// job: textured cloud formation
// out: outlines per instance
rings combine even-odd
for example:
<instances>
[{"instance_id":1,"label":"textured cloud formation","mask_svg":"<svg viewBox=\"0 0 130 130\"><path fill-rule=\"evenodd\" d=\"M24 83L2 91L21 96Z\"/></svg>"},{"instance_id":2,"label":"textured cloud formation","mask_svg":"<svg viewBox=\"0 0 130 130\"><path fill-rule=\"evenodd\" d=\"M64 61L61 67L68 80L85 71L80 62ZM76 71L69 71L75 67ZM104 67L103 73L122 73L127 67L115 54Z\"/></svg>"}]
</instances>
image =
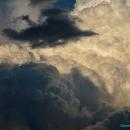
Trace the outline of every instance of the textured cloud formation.
<instances>
[{"instance_id":1,"label":"textured cloud formation","mask_svg":"<svg viewBox=\"0 0 130 130\"><path fill-rule=\"evenodd\" d=\"M97 112L97 110L103 108L104 110L105 101L104 96L105 98L105 92L101 91L86 77L82 76L79 70L73 69L69 74L65 75L61 75L56 68L50 65L44 64L38 64L31 63L20 66L4 64L0 66L0 94L1 98L0 103L0 117L1 119L0 124L0 128L5 130L12 129L22 129L28 130L26 129L35 130L35 129L44 130L50 129L57 130L78 130L83 128L88 125L92 124L94 120L93 114ZM111 108L108 112L112 112ZM104 112L102 115L106 113Z\"/></svg>"},{"instance_id":2,"label":"textured cloud formation","mask_svg":"<svg viewBox=\"0 0 130 130\"><path fill-rule=\"evenodd\" d=\"M96 35L96 33L92 31L82 31L77 27L76 26L74 20L70 15L69 12L59 9L43 9L45 6L46 1L47 3L54 2L53 0L48 1L46 0L41 0L37 1L33 0L29 1L34 5L37 4L36 9L37 9L38 7L39 11L38 13L33 7L30 9L28 9L29 4L28 6L27 0L25 0L21 3L14 0L13 3L16 7L13 11L14 12L11 16L10 15L11 19L16 18L16 21L12 22L13 25L14 24L19 27L18 28L13 26L11 28L5 29L4 28L3 34L11 39L19 41L26 41L30 42L32 47L47 46L54 46L67 43L68 40L77 39L82 36L91 36ZM19 10L19 6L22 4L26 9L25 9L22 11ZM27 13L31 10L33 10L37 12L37 14L33 14L33 12ZM37 5L38 2L42 2L43 8L41 5ZM20 22L16 24L17 21L21 21ZM21 13L19 15L19 17L17 13ZM34 18L32 17L35 17L35 20L33 20ZM21 27L23 29L18 29ZM37 21L36 19L37 17Z\"/></svg>"},{"instance_id":3,"label":"textured cloud formation","mask_svg":"<svg viewBox=\"0 0 130 130\"><path fill-rule=\"evenodd\" d=\"M126 109L119 111L112 114L102 122L99 123L94 126L90 126L87 128L83 130L116 130L114 129L119 130L123 130L121 129L126 130L130 129L128 128L124 128L120 127L122 123L123 124L128 124L130 123L129 121L130 115L130 111L129 109Z\"/></svg>"},{"instance_id":4,"label":"textured cloud formation","mask_svg":"<svg viewBox=\"0 0 130 130\"><path fill-rule=\"evenodd\" d=\"M27 28L19 32L13 29L4 29L2 33L12 39L22 41L29 41L32 45L32 47L38 47L42 45L45 46L51 46L53 47L57 45L61 45L65 43L69 40L83 36L91 36L96 35L96 33L92 31L82 31L76 27L74 22L71 17L68 16L67 12L57 9L49 9L44 11L43 11L41 16L40 19L42 19L46 16L47 17L46 20L42 21L41 22L37 24L33 24L29 18L29 16L25 16L24 15L23 20L26 20L30 26L30 27Z\"/></svg>"},{"instance_id":5,"label":"textured cloud formation","mask_svg":"<svg viewBox=\"0 0 130 130\"><path fill-rule=\"evenodd\" d=\"M129 0L114 0L110 1L94 0L78 0L74 10L68 15L75 17L75 23L78 28L82 30L86 30L89 28L100 34L93 37L79 37L76 41L69 40L66 42L70 43L61 46L44 48L37 48L33 49L28 46L29 43L19 45L12 41L8 44L0 46L0 63L9 63L7 64L1 65L1 78L0 82L1 88L1 99L6 99L3 104L3 100L1 102L1 128L10 129L5 126L10 126L12 128L26 129L38 129L42 130L46 129L57 130L79 130L83 129L88 130L120 130L120 124L128 124L129 123L130 89L130 43ZM64 12L46 10L43 14L47 16L59 15ZM31 21L32 17L28 15L20 15L31 26L38 23ZM15 63L19 65L11 65ZM38 64L42 62L43 64ZM89 2L89 6L87 6Z\"/></svg>"},{"instance_id":6,"label":"textured cloud formation","mask_svg":"<svg viewBox=\"0 0 130 130\"><path fill-rule=\"evenodd\" d=\"M81 11L87 8L92 8L98 6L100 4L110 4L111 0L90 0L92 1L88 0L77 0L76 4L75 5L76 10Z\"/></svg>"},{"instance_id":7,"label":"textured cloud formation","mask_svg":"<svg viewBox=\"0 0 130 130\"><path fill-rule=\"evenodd\" d=\"M12 1L8 0L1 0L0 3L0 22L1 20L0 24L6 25L7 27L8 23L10 27L12 25L15 29L16 27L14 26L20 27L18 28L22 27L23 28L26 24L21 22L22 23L17 23L17 18L22 15L30 15L31 19L34 19L32 20L36 21L40 14L40 10L43 8L48 8L48 6L52 4L55 1L53 0L41 0L41 3L40 0L30 0L32 1L28 0L10 0ZM38 3L40 2L40 4L36 4ZM36 6L31 6L34 5ZM18 21L19 22L21 21ZM17 25L18 24L20 25Z\"/></svg>"}]
</instances>

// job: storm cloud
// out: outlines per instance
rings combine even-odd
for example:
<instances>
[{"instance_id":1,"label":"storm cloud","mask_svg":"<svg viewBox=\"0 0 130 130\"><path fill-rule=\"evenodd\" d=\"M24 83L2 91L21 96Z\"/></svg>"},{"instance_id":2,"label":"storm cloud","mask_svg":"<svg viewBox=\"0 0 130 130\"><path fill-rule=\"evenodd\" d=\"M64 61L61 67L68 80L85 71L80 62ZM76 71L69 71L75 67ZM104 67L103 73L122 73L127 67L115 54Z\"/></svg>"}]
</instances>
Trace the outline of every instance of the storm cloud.
<instances>
[{"instance_id":1,"label":"storm cloud","mask_svg":"<svg viewBox=\"0 0 130 130\"><path fill-rule=\"evenodd\" d=\"M11 18L16 17L16 22L18 19L18 29L9 23L9 29L3 31L9 39L10 44L5 44L0 46L0 109L0 129L9 130L15 130L13 129L24 130L121 130L120 124L129 124L130 112L129 108L130 104L130 85L130 40L129 36L130 32L129 7L121 0L77 0L75 8L71 13L57 8L41 9L41 2L36 3L34 2L30 3L29 0L22 8L16 4L15 13L10 12ZM90 35L92 36L87 38L86 31L81 31L90 28L101 35ZM56 32L59 28L58 23L62 23L60 27L67 33L61 36L61 31ZM38 8L38 16L33 12L27 12L32 8ZM24 45L25 41L29 42L34 49ZM42 29L47 30L44 36L40 33ZM27 24L21 28L21 22ZM71 32L67 27L71 28L75 32ZM16 44L16 41L21 41L21 44ZM49 30L50 28L54 28L54 32ZM50 46L47 48L42 48L41 46ZM56 43L56 45L51 40L53 39ZM37 18L35 21L32 16ZM67 37L69 33L71 37ZM27 10L23 7L28 7ZM50 40L49 37L46 33L50 35ZM53 32L55 37L53 38ZM56 30L54 25L56 25ZM65 30L63 25L65 25ZM60 44L61 46L56 46Z\"/></svg>"},{"instance_id":2,"label":"storm cloud","mask_svg":"<svg viewBox=\"0 0 130 130\"><path fill-rule=\"evenodd\" d=\"M46 20L41 21L38 23L37 23L34 25L31 24L30 27L27 28L20 31L15 30L10 28L11 29L5 29L3 30L3 34L12 39L22 41L28 41L31 43L32 47L46 46L50 46L53 47L59 45L61 45L67 43L67 41L74 39L78 39L78 37L87 36L92 36L98 34L92 31L82 31L76 27L76 26L72 17L68 15L68 14L66 11L58 9L48 9L42 11L40 19L42 19L46 16ZM24 16L24 20L28 22L29 25L31 23L29 17L29 16L25 17Z\"/></svg>"},{"instance_id":3,"label":"storm cloud","mask_svg":"<svg viewBox=\"0 0 130 130\"><path fill-rule=\"evenodd\" d=\"M4 64L0 65L0 107L0 128L5 130L17 128L15 129L22 129L26 130L27 129L34 130L38 129L39 130L47 130L51 129L56 130L79 130L87 126L92 124L94 121L94 114L98 109L102 108L104 109L107 104L104 99L106 91L102 92L87 78L83 76L78 69L74 68L69 74L65 75L60 74L54 66L42 63L37 64L33 63L29 63L22 66ZM110 113L115 109L110 109Z\"/></svg>"},{"instance_id":4,"label":"storm cloud","mask_svg":"<svg viewBox=\"0 0 130 130\"><path fill-rule=\"evenodd\" d=\"M122 125L128 125L130 122L129 123L130 114L130 110L129 108L125 108L125 109L115 112L114 112L108 117L103 121L96 124L97 125L91 126L90 126L84 129L85 130L116 130L114 129L119 130L123 130L121 129L125 130L129 130L129 127L122 127Z\"/></svg>"}]
</instances>

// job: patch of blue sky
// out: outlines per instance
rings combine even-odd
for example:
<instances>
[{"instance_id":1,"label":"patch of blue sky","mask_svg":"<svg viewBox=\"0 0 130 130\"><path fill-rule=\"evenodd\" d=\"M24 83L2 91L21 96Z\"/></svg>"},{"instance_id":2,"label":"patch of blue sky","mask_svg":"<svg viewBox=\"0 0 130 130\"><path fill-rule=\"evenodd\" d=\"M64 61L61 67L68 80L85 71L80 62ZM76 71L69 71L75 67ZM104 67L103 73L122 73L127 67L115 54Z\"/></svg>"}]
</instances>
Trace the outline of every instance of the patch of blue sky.
<instances>
[{"instance_id":1,"label":"patch of blue sky","mask_svg":"<svg viewBox=\"0 0 130 130\"><path fill-rule=\"evenodd\" d=\"M59 8L67 10L72 10L73 9L76 2L76 0L58 0L54 5L55 8Z\"/></svg>"}]
</instances>

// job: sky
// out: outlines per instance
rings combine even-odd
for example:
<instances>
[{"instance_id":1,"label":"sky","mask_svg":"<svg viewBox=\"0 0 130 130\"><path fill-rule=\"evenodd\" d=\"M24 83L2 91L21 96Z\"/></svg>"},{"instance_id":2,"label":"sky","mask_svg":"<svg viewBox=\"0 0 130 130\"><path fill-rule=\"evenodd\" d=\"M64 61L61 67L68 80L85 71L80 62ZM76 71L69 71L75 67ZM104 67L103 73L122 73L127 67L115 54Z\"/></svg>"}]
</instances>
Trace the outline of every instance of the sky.
<instances>
[{"instance_id":1,"label":"sky","mask_svg":"<svg viewBox=\"0 0 130 130\"><path fill-rule=\"evenodd\" d=\"M130 23L130 5L129 7L130 0L0 0L0 129L3 130L122 130L130 129L121 127L122 126L130 126L130 98L129 94L130 88Z\"/></svg>"},{"instance_id":2,"label":"sky","mask_svg":"<svg viewBox=\"0 0 130 130\"><path fill-rule=\"evenodd\" d=\"M54 5L54 6L59 8L72 10L73 9L76 2L76 0L61 0L57 1Z\"/></svg>"}]
</instances>

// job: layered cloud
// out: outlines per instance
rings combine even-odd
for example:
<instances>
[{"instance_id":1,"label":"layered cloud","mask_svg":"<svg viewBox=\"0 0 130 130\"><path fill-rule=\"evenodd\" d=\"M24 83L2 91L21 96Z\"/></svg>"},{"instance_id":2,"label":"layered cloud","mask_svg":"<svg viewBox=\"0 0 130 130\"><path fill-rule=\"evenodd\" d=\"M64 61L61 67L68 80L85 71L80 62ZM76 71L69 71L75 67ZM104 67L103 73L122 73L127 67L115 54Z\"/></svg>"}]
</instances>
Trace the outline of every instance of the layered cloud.
<instances>
[{"instance_id":1,"label":"layered cloud","mask_svg":"<svg viewBox=\"0 0 130 130\"><path fill-rule=\"evenodd\" d=\"M128 130L130 128L128 127L123 127L121 126L126 124L127 126L130 122L129 121L130 115L130 111L127 107L127 109L122 110L114 113L112 114L102 122L99 123L94 126L90 126L87 128L83 130L116 130L114 129L120 130L124 129Z\"/></svg>"},{"instance_id":2,"label":"layered cloud","mask_svg":"<svg viewBox=\"0 0 130 130\"><path fill-rule=\"evenodd\" d=\"M77 68L73 69L69 74L65 75L61 75L55 67L50 65L39 63L41 64L30 63L21 66L4 64L0 66L0 76L1 74L0 83L0 98L1 96L0 105L0 113L1 111L0 117L1 119L0 124L0 128L5 130L12 129L32 129L30 130L36 129L45 130L47 129L62 130L68 129L69 130L81 129L93 123L95 117L93 115L99 109L104 109L107 104L107 100L104 99L106 91L100 91L97 86L94 85L88 78L83 76ZM110 108L108 113L104 112L104 113L100 115L103 119L105 114L111 113L115 109ZM91 101L88 99L91 98Z\"/></svg>"},{"instance_id":3,"label":"layered cloud","mask_svg":"<svg viewBox=\"0 0 130 130\"><path fill-rule=\"evenodd\" d=\"M36 24L32 21L30 20L29 16L23 16L22 19L27 21L30 26L30 27L27 28L22 30L19 32L13 29L4 29L2 33L12 39L22 41L29 41L32 45L32 47L38 47L43 45L43 47L46 46L51 46L53 47L57 45L61 45L65 43L67 43L68 40L74 39L83 36L91 36L96 35L96 33L92 31L82 31L76 27L76 26L73 19L72 18L68 16L67 12L63 11L59 9L47 9L49 10L42 11L42 13L40 19L44 19L44 17L47 17L46 20L40 21L40 23L36 23Z\"/></svg>"},{"instance_id":4,"label":"layered cloud","mask_svg":"<svg viewBox=\"0 0 130 130\"><path fill-rule=\"evenodd\" d=\"M29 1L33 4L37 4L43 2L51 2L55 0L31 0Z\"/></svg>"},{"instance_id":5,"label":"layered cloud","mask_svg":"<svg viewBox=\"0 0 130 130\"><path fill-rule=\"evenodd\" d=\"M67 12L57 9L45 9L38 15L38 20L35 21L29 13L24 14L20 14L20 21L24 21L27 25L19 31L19 29L11 30L5 30L8 35L20 37L14 38L18 40L24 35L26 31L43 27L48 29L48 27L55 27L51 25L55 22L60 24L53 24L61 27L60 25L67 25L65 28L66 35L61 35L64 27L56 33L49 30L49 35L46 40L45 36L37 40L45 40L48 47L44 48L40 46L37 48L33 48L29 47L29 39L27 34L27 39L22 40L22 44L18 44L15 40L10 40L10 44L0 45L0 62L5 64L1 65L0 70L1 77L0 82L2 99L5 99L5 102L0 101L2 114L1 115L2 123L1 128L9 129L3 124L11 124L10 129L16 127L20 129L22 128L26 129L38 129L42 130L46 129L61 130L79 130L83 129L88 130L120 130L120 124L129 124L129 110L130 102L129 97L130 86L129 88L130 80L130 42L129 1L119 0L106 1L98 0L78 0L74 10L71 12ZM53 45L57 45L59 41L64 39L65 42L59 46L52 47L51 38L54 34L56 40L54 39ZM91 37L87 37L86 30L93 33L92 29L98 34ZM74 41L69 37L78 32L78 38L75 39L76 35L74 35ZM36 7L39 4L34 2L32 7ZM85 35L80 35L82 31ZM71 28L69 31L68 27ZM67 36L66 38L62 36Z\"/></svg>"}]
</instances>

